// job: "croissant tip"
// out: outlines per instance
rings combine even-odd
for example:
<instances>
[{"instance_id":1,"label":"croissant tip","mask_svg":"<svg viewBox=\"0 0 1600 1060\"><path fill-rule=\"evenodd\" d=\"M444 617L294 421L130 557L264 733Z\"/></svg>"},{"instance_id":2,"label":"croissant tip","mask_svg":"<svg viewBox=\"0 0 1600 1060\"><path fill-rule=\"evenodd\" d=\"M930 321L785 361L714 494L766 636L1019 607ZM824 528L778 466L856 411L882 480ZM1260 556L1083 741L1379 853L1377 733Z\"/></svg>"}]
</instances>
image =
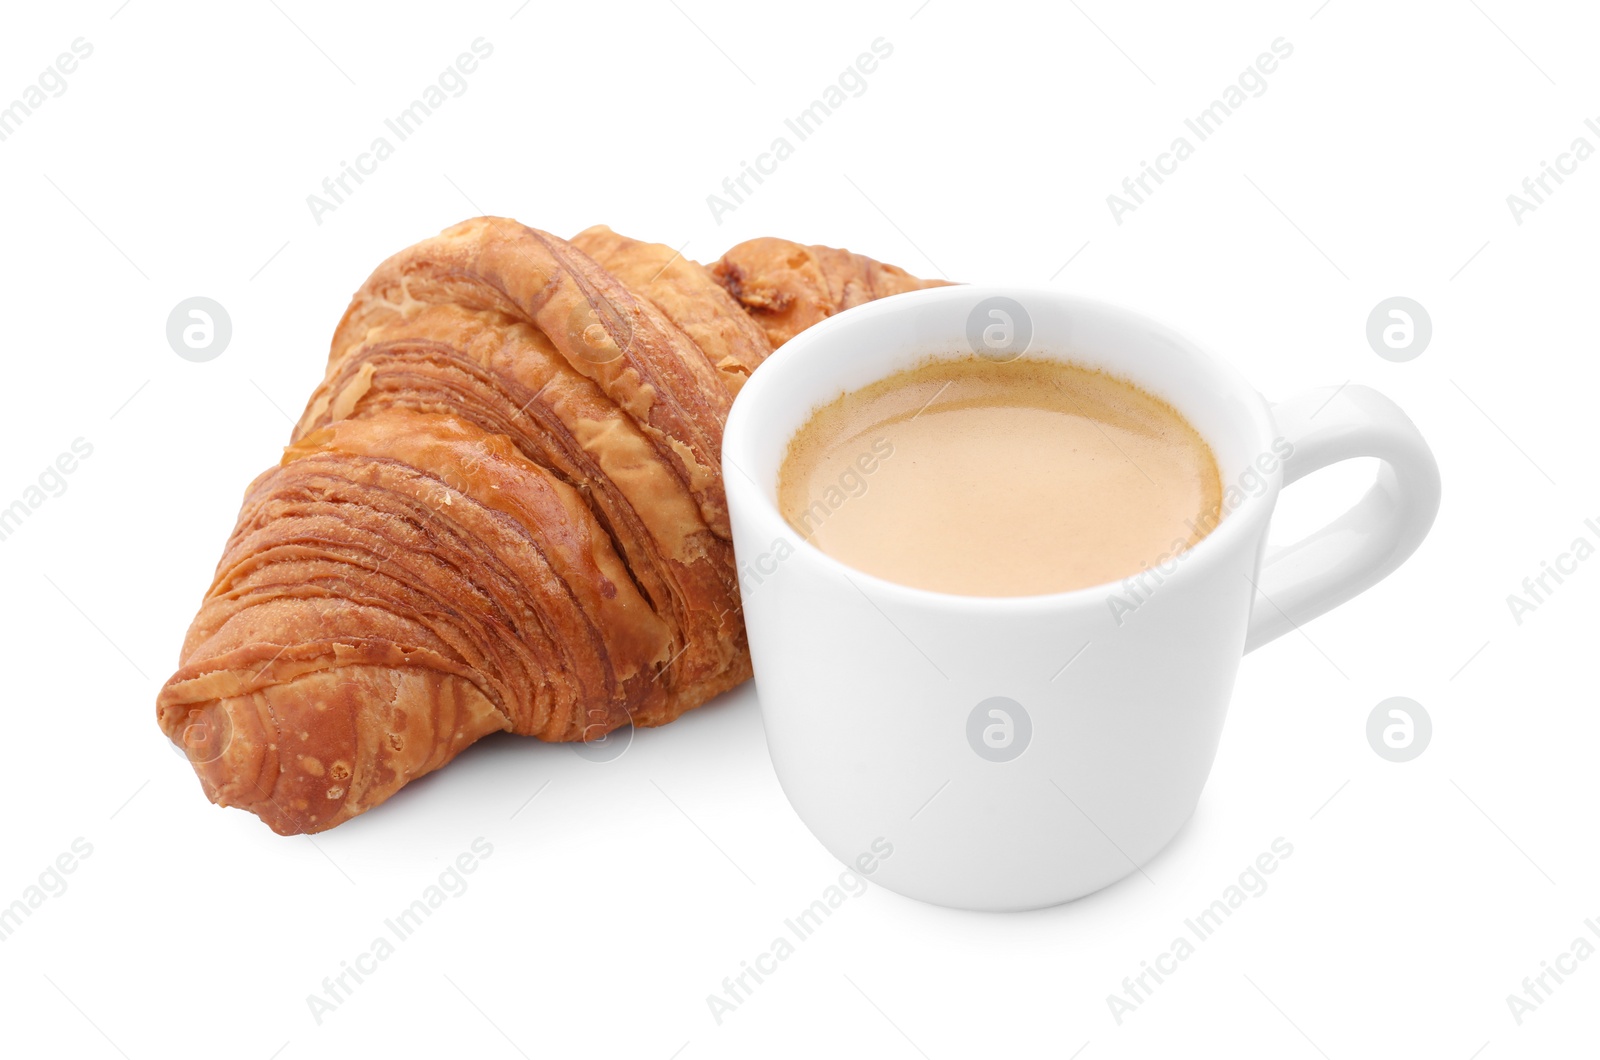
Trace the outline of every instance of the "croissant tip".
<instances>
[{"instance_id":1,"label":"croissant tip","mask_svg":"<svg viewBox=\"0 0 1600 1060\"><path fill-rule=\"evenodd\" d=\"M218 807L243 809L256 815L276 833L288 836L319 830L314 817L285 808L255 780L262 767L263 753L257 741L245 735L250 717L239 716L236 702L224 700L162 712L162 727L178 749L188 758L208 799ZM321 827L330 827L336 820L331 817Z\"/></svg>"}]
</instances>

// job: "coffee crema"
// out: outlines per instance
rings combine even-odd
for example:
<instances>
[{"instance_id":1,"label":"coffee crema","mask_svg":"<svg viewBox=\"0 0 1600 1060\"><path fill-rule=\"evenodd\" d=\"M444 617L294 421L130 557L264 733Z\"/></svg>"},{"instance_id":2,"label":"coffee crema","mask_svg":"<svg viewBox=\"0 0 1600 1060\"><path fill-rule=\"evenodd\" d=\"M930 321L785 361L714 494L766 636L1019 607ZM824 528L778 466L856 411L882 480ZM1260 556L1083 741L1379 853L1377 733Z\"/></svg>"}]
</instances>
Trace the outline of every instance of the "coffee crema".
<instances>
[{"instance_id":1,"label":"coffee crema","mask_svg":"<svg viewBox=\"0 0 1600 1060\"><path fill-rule=\"evenodd\" d=\"M838 398L815 411L790 442L778 475L780 513L795 530L825 552L852 567L903 585L960 595L1021 596L1064 591L1117 581L1172 560L1205 536L1221 518L1221 483L1216 461L1207 443L1174 408L1127 381L1081 365L1028 357L1003 362L973 356L928 361Z\"/></svg>"}]
</instances>

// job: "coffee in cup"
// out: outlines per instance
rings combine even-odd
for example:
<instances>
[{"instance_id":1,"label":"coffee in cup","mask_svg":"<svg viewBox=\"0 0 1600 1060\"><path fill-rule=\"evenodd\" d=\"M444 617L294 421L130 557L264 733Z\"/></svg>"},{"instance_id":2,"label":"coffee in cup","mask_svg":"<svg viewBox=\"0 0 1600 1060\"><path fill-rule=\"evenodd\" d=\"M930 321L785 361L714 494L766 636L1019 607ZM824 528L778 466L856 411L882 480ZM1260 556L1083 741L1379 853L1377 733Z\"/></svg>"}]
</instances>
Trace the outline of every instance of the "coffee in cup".
<instances>
[{"instance_id":1,"label":"coffee in cup","mask_svg":"<svg viewBox=\"0 0 1600 1060\"><path fill-rule=\"evenodd\" d=\"M1172 406L1113 374L1069 362L1027 357L1002 361L973 355L930 360L838 397L815 411L791 440L779 473L778 501L785 520L812 544L849 566L911 587L972 596L1019 596L1061 592L1124 579L1191 547L1218 524L1222 491L1217 462L1205 440Z\"/></svg>"}]
</instances>

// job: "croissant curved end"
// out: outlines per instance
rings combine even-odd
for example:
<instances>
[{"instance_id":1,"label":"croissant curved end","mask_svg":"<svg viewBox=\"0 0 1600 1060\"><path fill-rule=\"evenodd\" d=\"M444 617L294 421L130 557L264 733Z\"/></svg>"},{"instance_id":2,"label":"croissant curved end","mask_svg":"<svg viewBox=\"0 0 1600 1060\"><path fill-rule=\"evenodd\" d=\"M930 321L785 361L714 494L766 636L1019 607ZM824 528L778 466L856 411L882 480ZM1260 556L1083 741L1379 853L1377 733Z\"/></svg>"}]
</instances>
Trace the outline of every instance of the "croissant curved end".
<instances>
[{"instance_id":1,"label":"croissant curved end","mask_svg":"<svg viewBox=\"0 0 1600 1060\"><path fill-rule=\"evenodd\" d=\"M217 805L249 810L281 836L320 832L341 823L382 802L410 781L441 766L483 735L508 728L507 718L469 681L452 674L415 668L398 670L374 666L346 666L306 673L250 693L198 703L168 702L159 715L163 729L188 757L208 798Z\"/></svg>"}]
</instances>

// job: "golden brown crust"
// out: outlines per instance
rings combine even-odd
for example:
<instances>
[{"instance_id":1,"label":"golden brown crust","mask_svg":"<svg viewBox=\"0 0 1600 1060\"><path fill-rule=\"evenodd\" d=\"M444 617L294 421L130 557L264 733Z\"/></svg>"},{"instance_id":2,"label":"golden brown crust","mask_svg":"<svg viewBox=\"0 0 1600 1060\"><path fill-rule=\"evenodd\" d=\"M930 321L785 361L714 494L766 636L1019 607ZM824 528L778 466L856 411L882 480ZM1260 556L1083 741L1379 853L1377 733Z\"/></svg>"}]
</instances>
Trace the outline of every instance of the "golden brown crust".
<instances>
[{"instance_id":1,"label":"golden brown crust","mask_svg":"<svg viewBox=\"0 0 1600 1060\"><path fill-rule=\"evenodd\" d=\"M448 413L510 440L526 458L578 489L600 527L613 542L644 598L667 620L673 632L674 679L688 686L727 667L742 649L741 627L727 616L738 609L731 543L711 531L669 457L587 377L571 369L540 330L519 322L498 322L452 305L428 305L402 320L370 328L364 343L350 346L331 366L298 429L302 432L347 417L384 419L395 409Z\"/></svg>"},{"instance_id":2,"label":"golden brown crust","mask_svg":"<svg viewBox=\"0 0 1600 1060\"><path fill-rule=\"evenodd\" d=\"M713 276L765 331L774 349L801 331L838 312L881 297L923 288L947 285L948 281L918 279L901 269L846 250L817 246L807 246L774 237L751 239L732 248L709 269Z\"/></svg>"},{"instance_id":3,"label":"golden brown crust","mask_svg":"<svg viewBox=\"0 0 1600 1060\"><path fill-rule=\"evenodd\" d=\"M733 300L706 269L667 246L633 240L599 224L577 234L571 241L630 289L646 296L679 328L690 336L719 370L731 394L736 394L740 386L773 349L764 332Z\"/></svg>"},{"instance_id":4,"label":"golden brown crust","mask_svg":"<svg viewBox=\"0 0 1600 1060\"><path fill-rule=\"evenodd\" d=\"M701 506L708 526L723 539L730 537L720 478L720 433L731 399L706 355L647 300L637 297L568 242L508 219L487 217L463 222L386 260L359 290L335 334L330 353L330 365L375 328L408 318L427 305L451 304L488 316L526 323L540 330L569 367L594 381L619 408L628 413L674 466Z\"/></svg>"},{"instance_id":5,"label":"golden brown crust","mask_svg":"<svg viewBox=\"0 0 1600 1060\"><path fill-rule=\"evenodd\" d=\"M734 393L772 348L768 338L709 272L660 245L638 242L597 226L569 242L502 218L475 218L389 258L356 293L333 338L327 369L278 465L254 481L174 673L157 698L163 730L187 752L213 802L250 809L281 834L322 831L367 810L491 731L509 731L551 740L593 739L623 724L661 725L751 676L719 468L721 428ZM863 279L845 282L835 308L892 284L848 254Z\"/></svg>"}]
</instances>

